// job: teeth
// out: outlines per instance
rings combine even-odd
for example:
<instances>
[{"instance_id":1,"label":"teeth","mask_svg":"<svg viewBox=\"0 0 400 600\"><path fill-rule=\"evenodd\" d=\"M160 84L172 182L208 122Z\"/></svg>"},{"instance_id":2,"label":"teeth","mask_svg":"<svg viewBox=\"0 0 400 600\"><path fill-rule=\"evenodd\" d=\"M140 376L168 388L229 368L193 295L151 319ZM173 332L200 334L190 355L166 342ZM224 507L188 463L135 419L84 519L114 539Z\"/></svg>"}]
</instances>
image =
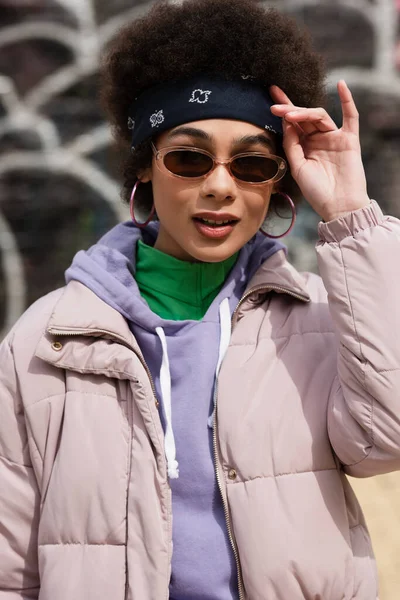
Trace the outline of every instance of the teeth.
<instances>
[{"instance_id":1,"label":"teeth","mask_svg":"<svg viewBox=\"0 0 400 600\"><path fill-rule=\"evenodd\" d=\"M230 223L230 220L218 221L216 221L208 219L202 218L201 220L206 223L208 223L214 225L221 225L225 224Z\"/></svg>"}]
</instances>

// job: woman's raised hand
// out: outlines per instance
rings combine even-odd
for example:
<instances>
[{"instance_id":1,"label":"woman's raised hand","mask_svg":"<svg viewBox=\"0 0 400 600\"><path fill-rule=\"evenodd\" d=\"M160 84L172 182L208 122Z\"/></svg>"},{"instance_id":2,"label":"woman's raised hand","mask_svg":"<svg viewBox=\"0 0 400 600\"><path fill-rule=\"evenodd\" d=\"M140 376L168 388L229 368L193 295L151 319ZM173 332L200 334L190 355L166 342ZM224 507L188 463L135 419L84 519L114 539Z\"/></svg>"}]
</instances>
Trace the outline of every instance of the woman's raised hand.
<instances>
[{"instance_id":1,"label":"woman's raised hand","mask_svg":"<svg viewBox=\"0 0 400 600\"><path fill-rule=\"evenodd\" d=\"M294 106L284 92L277 86L271 86L270 93L276 104L271 107L273 114L283 118L284 141L283 146L289 162L291 172L306 199L325 222L368 205L370 201L367 192L365 175L361 157L358 112L351 93L345 82L341 79L337 86L342 108L342 128L338 128L324 108L306 108Z\"/></svg>"}]
</instances>

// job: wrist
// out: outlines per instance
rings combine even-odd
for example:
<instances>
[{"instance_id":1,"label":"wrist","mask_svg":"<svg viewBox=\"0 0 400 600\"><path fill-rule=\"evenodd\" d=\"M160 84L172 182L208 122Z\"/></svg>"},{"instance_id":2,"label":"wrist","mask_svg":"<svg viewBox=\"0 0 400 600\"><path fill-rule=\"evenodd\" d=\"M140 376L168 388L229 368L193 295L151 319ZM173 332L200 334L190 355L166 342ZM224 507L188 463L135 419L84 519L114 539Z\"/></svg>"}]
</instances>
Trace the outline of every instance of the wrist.
<instances>
[{"instance_id":1,"label":"wrist","mask_svg":"<svg viewBox=\"0 0 400 600\"><path fill-rule=\"evenodd\" d=\"M324 213L320 215L321 219L326 223L330 222L350 214L355 211L365 208L370 205L371 201L368 195L364 200L355 204L351 207L346 207L348 208L342 210L338 207L335 207L335 210L330 210L324 211Z\"/></svg>"},{"instance_id":2,"label":"wrist","mask_svg":"<svg viewBox=\"0 0 400 600\"><path fill-rule=\"evenodd\" d=\"M367 229L372 228L381 224L385 218L378 204L372 199L369 205L360 209L352 211L341 218L337 218L325 223L321 221L318 225L319 240L323 242L340 242L344 239L350 236L352 237Z\"/></svg>"}]
</instances>

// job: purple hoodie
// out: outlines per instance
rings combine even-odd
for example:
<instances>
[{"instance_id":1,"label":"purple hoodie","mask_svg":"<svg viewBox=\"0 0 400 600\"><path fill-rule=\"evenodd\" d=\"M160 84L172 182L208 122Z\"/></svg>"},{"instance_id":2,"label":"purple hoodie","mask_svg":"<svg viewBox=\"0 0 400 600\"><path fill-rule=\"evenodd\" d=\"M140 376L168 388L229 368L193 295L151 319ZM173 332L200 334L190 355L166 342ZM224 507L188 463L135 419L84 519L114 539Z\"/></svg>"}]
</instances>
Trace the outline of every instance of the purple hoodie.
<instances>
[{"instance_id":1,"label":"purple hoodie","mask_svg":"<svg viewBox=\"0 0 400 600\"><path fill-rule=\"evenodd\" d=\"M130 221L115 227L94 246L87 251L78 252L66 274L66 281L77 280L87 286L100 298L126 318L139 344L154 380L157 394L163 408L161 412L164 429L170 427L179 468L179 478L170 477L173 511L173 550L170 598L174 600L231 600L238 597L236 567L227 532L223 507L214 472L212 434L208 421L213 411L213 392L219 353L221 330L219 309L223 299L233 313L250 279L264 261L283 246L258 234L241 250L237 261L227 278L223 287L201 321L172 321L163 319L151 311L140 293L134 278L136 262L136 241L141 238L148 245L154 245L158 231L158 222L150 223L144 231L137 228ZM165 376L165 359L167 359L172 413L169 418L166 403L167 390L160 377L162 362ZM163 350L160 332L161 327L165 335Z\"/></svg>"}]
</instances>

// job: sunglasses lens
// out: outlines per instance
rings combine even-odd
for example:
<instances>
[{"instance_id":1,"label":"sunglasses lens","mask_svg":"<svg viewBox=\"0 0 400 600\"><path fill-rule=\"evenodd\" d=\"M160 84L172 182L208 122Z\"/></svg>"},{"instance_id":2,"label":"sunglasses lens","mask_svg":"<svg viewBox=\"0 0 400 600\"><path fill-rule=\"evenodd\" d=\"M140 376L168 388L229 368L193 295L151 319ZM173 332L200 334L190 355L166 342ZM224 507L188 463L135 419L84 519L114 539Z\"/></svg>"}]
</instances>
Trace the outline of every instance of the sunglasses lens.
<instances>
[{"instance_id":1,"label":"sunglasses lens","mask_svg":"<svg viewBox=\"0 0 400 600\"><path fill-rule=\"evenodd\" d=\"M164 163L166 168L173 174L183 177L200 177L212 170L213 162L212 158L205 154L196 151L184 150L175 150L167 153L164 157Z\"/></svg>"},{"instance_id":2,"label":"sunglasses lens","mask_svg":"<svg viewBox=\"0 0 400 600\"><path fill-rule=\"evenodd\" d=\"M231 164L231 173L238 179L247 182L251 182L258 183L265 182L274 178L278 172L279 167L276 161L270 158L259 156L243 156L233 160Z\"/></svg>"}]
</instances>

